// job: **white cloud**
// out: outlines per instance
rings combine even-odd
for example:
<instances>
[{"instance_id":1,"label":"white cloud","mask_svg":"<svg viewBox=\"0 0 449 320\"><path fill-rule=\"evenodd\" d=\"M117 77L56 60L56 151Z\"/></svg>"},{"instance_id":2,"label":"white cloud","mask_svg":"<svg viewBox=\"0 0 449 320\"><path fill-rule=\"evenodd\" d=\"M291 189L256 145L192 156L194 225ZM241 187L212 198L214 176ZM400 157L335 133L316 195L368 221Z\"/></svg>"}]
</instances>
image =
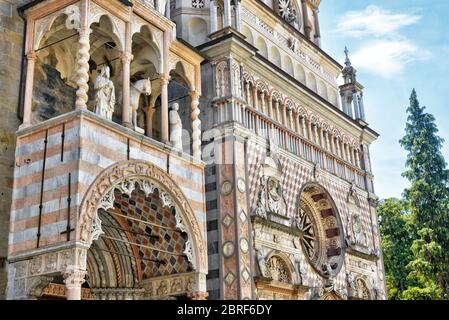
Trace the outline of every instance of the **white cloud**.
<instances>
[{"instance_id":1,"label":"white cloud","mask_svg":"<svg viewBox=\"0 0 449 320\"><path fill-rule=\"evenodd\" d=\"M363 69L370 72L383 77L388 78L395 76L401 73L410 62L427 60L431 57L429 52L417 47L414 43L406 39L400 40L393 40L387 39L385 40L376 40L363 43L359 50L352 54L351 55L351 60L354 66L359 69Z\"/></svg>"},{"instance_id":2,"label":"white cloud","mask_svg":"<svg viewBox=\"0 0 449 320\"><path fill-rule=\"evenodd\" d=\"M359 47L351 53L351 60L354 66L358 69L364 70L376 75L386 78L394 77L401 73L412 62L425 60L430 58L429 51L424 50L400 33L402 28L416 24L421 18L421 16L412 14L402 13L394 13L379 7L371 5L362 10L356 11L349 11L340 18L335 32L340 32L343 36L357 38Z\"/></svg>"},{"instance_id":3,"label":"white cloud","mask_svg":"<svg viewBox=\"0 0 449 320\"><path fill-rule=\"evenodd\" d=\"M345 36L356 37L358 38L370 35L379 37L391 35L398 31L403 27L415 24L422 18L420 16L400 13L396 14L378 7L372 5L361 11L351 11L347 13L342 17L341 17L335 32L343 33Z\"/></svg>"}]
</instances>

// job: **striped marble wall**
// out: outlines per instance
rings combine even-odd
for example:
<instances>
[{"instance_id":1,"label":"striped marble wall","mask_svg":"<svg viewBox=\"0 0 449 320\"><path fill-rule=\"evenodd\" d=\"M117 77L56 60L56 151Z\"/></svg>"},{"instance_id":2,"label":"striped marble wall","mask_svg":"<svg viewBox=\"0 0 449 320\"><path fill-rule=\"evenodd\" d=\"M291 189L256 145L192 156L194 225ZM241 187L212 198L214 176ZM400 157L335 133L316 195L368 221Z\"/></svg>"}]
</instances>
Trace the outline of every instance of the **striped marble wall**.
<instances>
[{"instance_id":1,"label":"striped marble wall","mask_svg":"<svg viewBox=\"0 0 449 320\"><path fill-rule=\"evenodd\" d=\"M39 244L40 248L62 244L68 241L66 230L75 228L80 205L87 190L101 172L117 162L129 160L142 160L150 162L168 173L178 184L184 193L195 213L205 240L207 235L205 198L204 165L187 155L175 153L168 147L116 124L100 118L90 112L82 111L75 111L22 131L18 132L14 183L9 242L9 258L38 248L38 236L39 216L41 211L41 234ZM74 240L75 234L72 230L70 240ZM69 228L67 220L69 213L71 222Z\"/></svg>"}]
</instances>

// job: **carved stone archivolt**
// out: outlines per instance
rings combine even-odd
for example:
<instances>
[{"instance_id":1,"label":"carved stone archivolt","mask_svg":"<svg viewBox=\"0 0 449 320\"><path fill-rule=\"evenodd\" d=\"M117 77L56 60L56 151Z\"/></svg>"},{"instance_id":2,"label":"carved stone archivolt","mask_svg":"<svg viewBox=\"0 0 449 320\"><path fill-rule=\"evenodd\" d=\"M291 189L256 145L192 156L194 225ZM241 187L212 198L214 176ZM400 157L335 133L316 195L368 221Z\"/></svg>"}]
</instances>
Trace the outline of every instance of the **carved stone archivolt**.
<instances>
[{"instance_id":1,"label":"carved stone archivolt","mask_svg":"<svg viewBox=\"0 0 449 320\"><path fill-rule=\"evenodd\" d=\"M77 229L77 238L90 246L101 229L98 225L97 214L99 209L107 210L113 207L114 195L114 191L118 190L124 194L131 195L137 184L145 193L150 194L157 188L159 191L160 198L166 207L175 207L177 215L176 220L180 230L187 233L189 238L188 244L186 244L186 254L196 270L200 272L207 272L207 252L205 242L194 212L187 199L178 185L170 176L152 164L142 161L135 160L118 163L103 171L87 191L81 205L78 228Z\"/></svg>"}]
</instances>

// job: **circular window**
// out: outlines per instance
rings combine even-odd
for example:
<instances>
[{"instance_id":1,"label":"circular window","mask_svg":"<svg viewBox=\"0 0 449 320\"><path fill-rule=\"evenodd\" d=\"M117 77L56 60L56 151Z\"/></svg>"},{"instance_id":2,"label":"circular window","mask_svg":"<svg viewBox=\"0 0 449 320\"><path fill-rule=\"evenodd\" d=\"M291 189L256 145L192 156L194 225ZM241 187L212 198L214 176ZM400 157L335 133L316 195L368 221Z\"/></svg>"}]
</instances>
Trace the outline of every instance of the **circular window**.
<instances>
[{"instance_id":1,"label":"circular window","mask_svg":"<svg viewBox=\"0 0 449 320\"><path fill-rule=\"evenodd\" d=\"M337 211L331 197L321 186L313 185L305 188L302 193L300 199L300 205L297 212L296 225L300 232L301 245L304 253L315 270L323 277L333 277L337 275L341 269L344 260L343 239L343 233Z\"/></svg>"}]
</instances>

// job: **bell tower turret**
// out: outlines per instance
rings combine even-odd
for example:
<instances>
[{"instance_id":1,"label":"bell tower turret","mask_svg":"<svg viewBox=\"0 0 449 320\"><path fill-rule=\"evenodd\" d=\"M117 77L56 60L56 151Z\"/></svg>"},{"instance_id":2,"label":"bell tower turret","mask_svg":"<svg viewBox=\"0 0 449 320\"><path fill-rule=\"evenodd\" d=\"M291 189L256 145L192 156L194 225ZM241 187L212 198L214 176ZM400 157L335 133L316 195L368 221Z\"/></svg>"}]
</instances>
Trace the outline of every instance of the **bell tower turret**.
<instances>
[{"instance_id":1,"label":"bell tower turret","mask_svg":"<svg viewBox=\"0 0 449 320\"><path fill-rule=\"evenodd\" d=\"M357 81L357 70L353 67L349 57L349 52L346 46L345 50L345 54L346 58L345 62L345 66L342 72L344 83L340 88L340 91L342 103L342 108L344 112L356 120L361 120L364 122L366 122L363 97L363 91L364 87Z\"/></svg>"}]
</instances>

